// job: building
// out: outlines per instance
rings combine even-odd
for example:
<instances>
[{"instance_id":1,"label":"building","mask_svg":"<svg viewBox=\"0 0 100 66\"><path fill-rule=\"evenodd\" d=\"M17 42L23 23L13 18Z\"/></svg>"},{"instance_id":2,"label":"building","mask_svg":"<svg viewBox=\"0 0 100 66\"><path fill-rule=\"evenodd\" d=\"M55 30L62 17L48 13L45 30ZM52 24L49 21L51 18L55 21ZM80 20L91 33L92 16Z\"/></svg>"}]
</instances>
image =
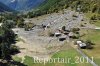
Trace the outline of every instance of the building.
<instances>
[{"instance_id":1,"label":"building","mask_svg":"<svg viewBox=\"0 0 100 66\"><path fill-rule=\"evenodd\" d=\"M68 34L69 38L73 38L74 37L74 33L72 32L71 32Z\"/></svg>"},{"instance_id":2,"label":"building","mask_svg":"<svg viewBox=\"0 0 100 66\"><path fill-rule=\"evenodd\" d=\"M20 30L19 28L15 28L11 29L13 30L15 34L18 34Z\"/></svg>"},{"instance_id":3,"label":"building","mask_svg":"<svg viewBox=\"0 0 100 66\"><path fill-rule=\"evenodd\" d=\"M57 37L61 36L61 33L59 32L55 32L54 36L55 35Z\"/></svg>"},{"instance_id":4,"label":"building","mask_svg":"<svg viewBox=\"0 0 100 66\"><path fill-rule=\"evenodd\" d=\"M76 41L77 44L80 48L85 49L87 45L85 45L87 44L82 42L82 41Z\"/></svg>"},{"instance_id":5,"label":"building","mask_svg":"<svg viewBox=\"0 0 100 66\"><path fill-rule=\"evenodd\" d=\"M1 27L3 23L0 23L0 25Z\"/></svg>"},{"instance_id":6,"label":"building","mask_svg":"<svg viewBox=\"0 0 100 66\"><path fill-rule=\"evenodd\" d=\"M59 37L59 41L63 41L66 40L67 36L65 35L63 35Z\"/></svg>"}]
</instances>

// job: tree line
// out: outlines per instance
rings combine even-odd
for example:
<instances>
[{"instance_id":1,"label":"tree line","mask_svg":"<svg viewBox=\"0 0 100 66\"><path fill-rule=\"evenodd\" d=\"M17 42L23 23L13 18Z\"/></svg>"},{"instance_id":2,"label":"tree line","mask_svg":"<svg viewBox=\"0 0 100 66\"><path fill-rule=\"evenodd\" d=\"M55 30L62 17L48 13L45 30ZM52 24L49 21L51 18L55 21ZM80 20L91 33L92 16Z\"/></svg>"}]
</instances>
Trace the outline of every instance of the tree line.
<instances>
[{"instance_id":1,"label":"tree line","mask_svg":"<svg viewBox=\"0 0 100 66\"><path fill-rule=\"evenodd\" d=\"M2 25L0 27L0 66L16 66L14 65L20 66L24 66L26 65L19 63L21 62L17 62L12 59L12 55L20 52L17 46L13 45L15 44L17 40L16 39L17 36L16 35L13 31L12 28L14 27L14 23L5 19L3 20L2 21Z\"/></svg>"}]
</instances>

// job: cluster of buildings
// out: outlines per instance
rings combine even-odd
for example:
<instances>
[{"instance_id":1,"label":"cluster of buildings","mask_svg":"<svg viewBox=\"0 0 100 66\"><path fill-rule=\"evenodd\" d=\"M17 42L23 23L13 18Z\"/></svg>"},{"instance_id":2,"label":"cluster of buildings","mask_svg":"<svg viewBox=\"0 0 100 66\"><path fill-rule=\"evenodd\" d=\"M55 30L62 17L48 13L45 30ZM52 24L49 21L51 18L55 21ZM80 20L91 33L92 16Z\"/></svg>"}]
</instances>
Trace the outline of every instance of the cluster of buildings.
<instances>
[{"instance_id":1,"label":"cluster of buildings","mask_svg":"<svg viewBox=\"0 0 100 66\"><path fill-rule=\"evenodd\" d=\"M62 28L60 29L56 29L54 33L54 36L59 38L59 41L63 41L67 39L68 41L69 39L74 37L74 33L69 30L63 30Z\"/></svg>"}]
</instances>

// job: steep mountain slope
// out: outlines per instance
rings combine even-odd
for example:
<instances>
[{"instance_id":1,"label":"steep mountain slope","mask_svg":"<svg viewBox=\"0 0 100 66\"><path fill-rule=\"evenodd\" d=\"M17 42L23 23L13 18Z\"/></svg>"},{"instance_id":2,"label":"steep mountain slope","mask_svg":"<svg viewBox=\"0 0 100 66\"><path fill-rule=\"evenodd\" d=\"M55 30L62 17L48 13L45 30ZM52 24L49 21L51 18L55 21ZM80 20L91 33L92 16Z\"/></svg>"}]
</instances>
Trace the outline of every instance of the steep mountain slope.
<instances>
[{"instance_id":1,"label":"steep mountain slope","mask_svg":"<svg viewBox=\"0 0 100 66\"><path fill-rule=\"evenodd\" d=\"M52 10L56 11L54 10L61 10L65 8L70 7L74 9L77 9L79 7L82 12L93 11L91 10L99 11L100 9L100 0L47 0L47 2L41 6L40 5L40 10L54 11Z\"/></svg>"},{"instance_id":2,"label":"steep mountain slope","mask_svg":"<svg viewBox=\"0 0 100 66\"><path fill-rule=\"evenodd\" d=\"M62 10L69 7L77 11L80 11L85 13L89 12L96 13L100 14L100 0L46 0L41 6L36 9L34 10L36 11L30 12L27 14L31 16L30 17L40 16L41 15L50 13L57 12L60 10Z\"/></svg>"},{"instance_id":3,"label":"steep mountain slope","mask_svg":"<svg viewBox=\"0 0 100 66\"><path fill-rule=\"evenodd\" d=\"M46 0L6 0L8 1L4 0L0 0L0 1L8 6L13 9L18 10L29 10L34 8L38 6L43 2Z\"/></svg>"},{"instance_id":4,"label":"steep mountain slope","mask_svg":"<svg viewBox=\"0 0 100 66\"><path fill-rule=\"evenodd\" d=\"M9 11L9 12L13 11L13 10L2 3L0 1L0 12Z\"/></svg>"}]
</instances>

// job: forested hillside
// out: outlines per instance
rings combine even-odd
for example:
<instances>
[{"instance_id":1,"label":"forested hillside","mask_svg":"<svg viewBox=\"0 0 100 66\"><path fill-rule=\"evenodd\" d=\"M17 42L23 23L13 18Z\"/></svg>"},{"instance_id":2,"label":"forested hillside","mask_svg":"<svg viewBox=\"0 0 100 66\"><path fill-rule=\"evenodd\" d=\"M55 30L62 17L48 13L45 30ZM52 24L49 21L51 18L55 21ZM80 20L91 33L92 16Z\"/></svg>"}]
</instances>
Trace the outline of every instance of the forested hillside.
<instances>
[{"instance_id":1,"label":"forested hillside","mask_svg":"<svg viewBox=\"0 0 100 66\"><path fill-rule=\"evenodd\" d=\"M75 10L77 11L78 10L82 12L86 12L85 13L89 12L96 13L100 14L100 0L46 0L41 6L36 9L34 10L36 11L30 12L28 13L29 17L33 17L38 16L45 14L56 12L58 12L60 10L70 7Z\"/></svg>"}]
</instances>

